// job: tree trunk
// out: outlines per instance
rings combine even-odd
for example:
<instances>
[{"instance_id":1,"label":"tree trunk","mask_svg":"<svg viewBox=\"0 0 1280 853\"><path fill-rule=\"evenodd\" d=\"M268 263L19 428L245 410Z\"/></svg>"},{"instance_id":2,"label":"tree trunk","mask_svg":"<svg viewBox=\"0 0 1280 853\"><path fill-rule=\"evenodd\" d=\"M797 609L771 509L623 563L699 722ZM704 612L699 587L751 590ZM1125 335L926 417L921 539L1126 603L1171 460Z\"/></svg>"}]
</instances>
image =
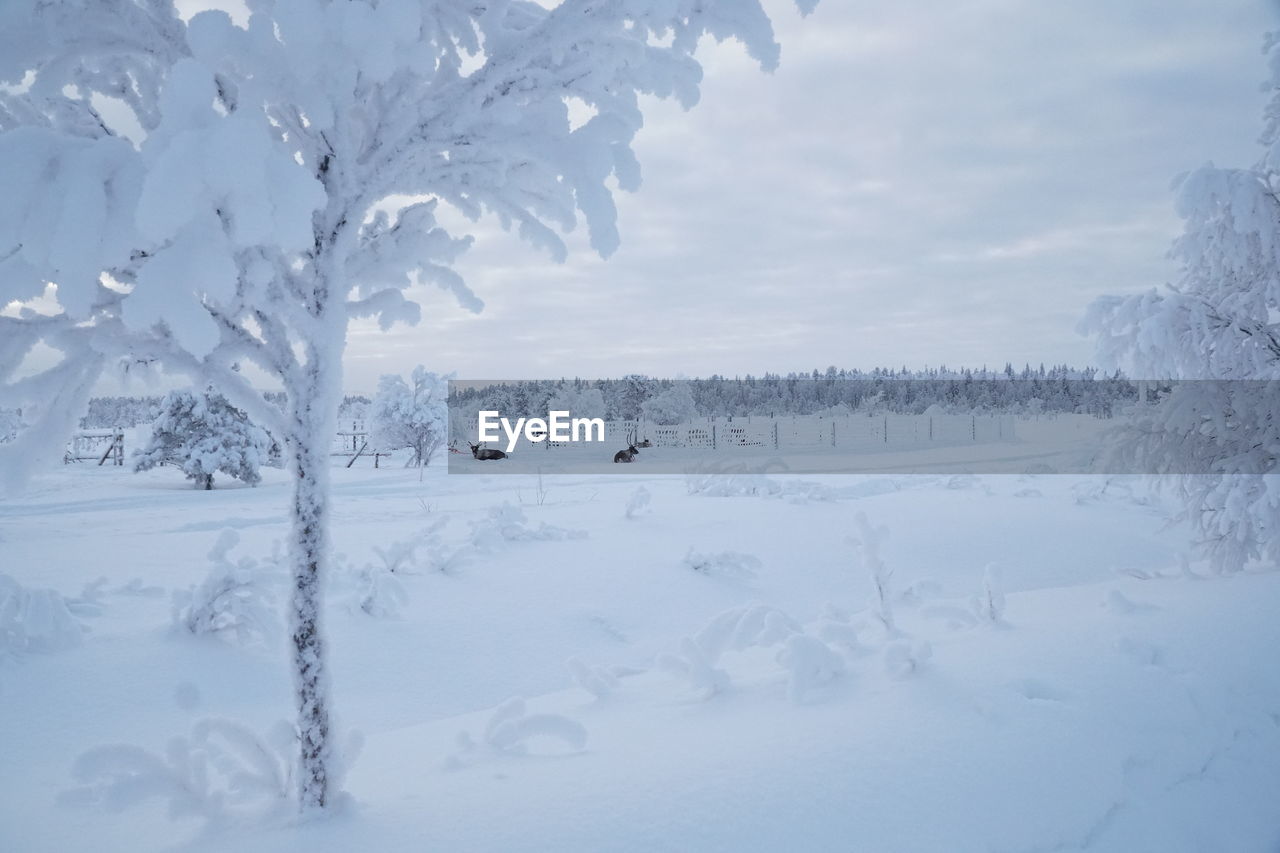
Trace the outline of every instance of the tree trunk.
<instances>
[{"instance_id":1,"label":"tree trunk","mask_svg":"<svg viewBox=\"0 0 1280 853\"><path fill-rule=\"evenodd\" d=\"M305 377L298 388L290 389L291 464L294 481L291 554L293 579L290 607L290 622L300 756L298 785L300 806L304 812L324 808L331 800L332 745L327 660L322 630L323 588L328 566L329 473L328 444L335 427L337 401L341 379L341 348L328 353L321 347L310 350Z\"/></svg>"}]
</instances>

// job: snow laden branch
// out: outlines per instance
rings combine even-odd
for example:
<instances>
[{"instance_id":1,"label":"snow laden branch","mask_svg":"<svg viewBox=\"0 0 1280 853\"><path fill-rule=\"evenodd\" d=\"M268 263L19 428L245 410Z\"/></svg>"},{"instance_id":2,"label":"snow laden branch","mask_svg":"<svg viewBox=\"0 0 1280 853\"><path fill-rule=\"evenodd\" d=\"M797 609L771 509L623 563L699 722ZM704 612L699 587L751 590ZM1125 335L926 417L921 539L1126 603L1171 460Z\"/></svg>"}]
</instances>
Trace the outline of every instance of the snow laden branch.
<instances>
[{"instance_id":1,"label":"snow laden branch","mask_svg":"<svg viewBox=\"0 0 1280 853\"><path fill-rule=\"evenodd\" d=\"M564 0L551 8L526 0L254 0L240 24L221 11L203 11L184 21L172 0L11 0L0 5L0 283L0 408L22 408L27 431L5 447L30 461L57 449L100 372L111 364L154 366L188 374L194 387L213 387L277 440L293 475L291 621L300 756L299 801L306 810L328 804L330 740L326 660L319 604L328 567L328 452L341 393L341 360L351 317L371 317L383 327L419 319L410 287L434 283L474 312L483 305L453 268L471 238L449 232L442 207L474 220L489 215L560 260L567 255L562 235L584 221L594 250L606 256L619 246L612 186L634 191L641 177L631 143L642 122L641 95L697 102L702 71L693 53L703 36L736 40L767 70L780 58L769 20L757 0ZM266 403L239 368L250 366L282 386L288 401L282 413ZM15 381L20 363L47 358L41 343L58 353L56 365ZM582 124L571 121L570 103L590 114ZM798 0L806 14L815 0Z\"/></svg>"}]
</instances>

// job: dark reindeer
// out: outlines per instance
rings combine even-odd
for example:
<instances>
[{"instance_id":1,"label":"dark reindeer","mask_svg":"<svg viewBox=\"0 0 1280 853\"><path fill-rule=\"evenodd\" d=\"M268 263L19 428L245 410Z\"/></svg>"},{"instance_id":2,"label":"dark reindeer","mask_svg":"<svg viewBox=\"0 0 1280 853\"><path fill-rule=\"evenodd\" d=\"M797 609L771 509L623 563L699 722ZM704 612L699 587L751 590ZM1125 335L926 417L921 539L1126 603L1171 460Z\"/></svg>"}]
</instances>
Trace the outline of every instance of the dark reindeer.
<instances>
[{"instance_id":1,"label":"dark reindeer","mask_svg":"<svg viewBox=\"0 0 1280 853\"><path fill-rule=\"evenodd\" d=\"M627 439L629 443L627 448L616 453L613 458L614 463L632 463L639 452L636 445L636 438L634 432L629 432Z\"/></svg>"},{"instance_id":2,"label":"dark reindeer","mask_svg":"<svg viewBox=\"0 0 1280 853\"><path fill-rule=\"evenodd\" d=\"M507 458L507 454L501 450L481 448L481 445L473 444L467 442L475 459L483 461L488 460L498 460Z\"/></svg>"}]
</instances>

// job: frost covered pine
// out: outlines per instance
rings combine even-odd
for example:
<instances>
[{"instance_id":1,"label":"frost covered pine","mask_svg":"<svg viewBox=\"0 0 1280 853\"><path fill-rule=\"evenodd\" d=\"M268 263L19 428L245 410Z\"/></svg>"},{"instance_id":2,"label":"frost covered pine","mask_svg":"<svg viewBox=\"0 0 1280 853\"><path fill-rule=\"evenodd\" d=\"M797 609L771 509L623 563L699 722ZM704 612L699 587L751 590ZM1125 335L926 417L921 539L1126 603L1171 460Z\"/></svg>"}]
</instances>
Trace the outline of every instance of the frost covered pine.
<instances>
[{"instance_id":1,"label":"frost covered pine","mask_svg":"<svg viewBox=\"0 0 1280 853\"><path fill-rule=\"evenodd\" d=\"M447 409L448 387L447 379L418 365L412 372L409 384L393 373L380 377L378 390L369 410L372 443L377 449L387 451L410 447L414 454L408 464L412 467L425 467L434 453L447 439L449 426Z\"/></svg>"},{"instance_id":2,"label":"frost covered pine","mask_svg":"<svg viewBox=\"0 0 1280 853\"><path fill-rule=\"evenodd\" d=\"M232 406L221 395L208 391L197 394L189 391L175 391L167 395L161 404L159 417L154 421L148 445L134 455L134 471L142 471L166 464L176 465L198 488L213 489L214 474L223 473L251 485L261 482L260 467L267 463L272 445L271 438L260 428L250 422L244 413Z\"/></svg>"},{"instance_id":3,"label":"frost covered pine","mask_svg":"<svg viewBox=\"0 0 1280 853\"><path fill-rule=\"evenodd\" d=\"M561 235L584 219L592 248L606 257L619 246L612 187L632 192L641 180L631 143L642 123L641 96L672 97L688 108L697 102L702 69L693 54L702 36L739 40L763 68L772 69L780 56L769 18L756 0L566 0L551 8L529 2L426 0L255 0L239 23L216 9L181 18L173 0L11 0L0 5L0 282L0 304L21 303L20 315L0 317L0 406L22 408L30 426L5 446L9 483L21 482L37 465L53 462L107 364L158 365L212 385L279 441L292 475L292 639L303 810L329 803L330 715L320 601L329 562L329 446L341 397L341 363L349 322L370 317L382 328L420 317L403 290L417 282L439 285L475 312L482 304L452 267L471 242L436 221L441 204L474 220L488 214L561 261L567 253ZM269 404L235 366L250 362L282 385L284 410ZM12 373L39 342L62 355L45 371L16 380ZM587 121L571 122L569 102L585 105ZM41 296L57 305L51 312L34 310ZM796 0L805 13L817 0Z\"/></svg>"},{"instance_id":4,"label":"frost covered pine","mask_svg":"<svg viewBox=\"0 0 1280 853\"><path fill-rule=\"evenodd\" d=\"M1146 470L1175 472L1188 517L1212 566L1219 572L1238 570L1251 559L1265 559L1280 566L1280 477L1276 476L1280 438L1280 397L1273 383L1280 378L1280 144L1280 43L1274 33L1266 42L1272 96L1264 112L1263 155L1253 168L1219 168L1210 163L1183 175L1177 181L1176 211L1186 224L1170 253L1181 269L1175 283L1128 297L1106 296L1091 305L1080 330L1097 335L1103 362L1130 367L1133 376L1146 379L1237 380L1177 382L1169 395L1140 413L1123 451L1132 454Z\"/></svg>"}]
</instances>

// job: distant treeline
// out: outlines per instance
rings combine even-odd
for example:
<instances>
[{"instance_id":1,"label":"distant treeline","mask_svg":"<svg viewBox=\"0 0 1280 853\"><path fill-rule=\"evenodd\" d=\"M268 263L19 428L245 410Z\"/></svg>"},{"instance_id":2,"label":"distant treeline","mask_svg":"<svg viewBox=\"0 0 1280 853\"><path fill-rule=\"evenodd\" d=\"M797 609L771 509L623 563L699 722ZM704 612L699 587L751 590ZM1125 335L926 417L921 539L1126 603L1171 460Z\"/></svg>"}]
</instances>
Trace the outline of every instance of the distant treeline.
<instances>
[{"instance_id":1,"label":"distant treeline","mask_svg":"<svg viewBox=\"0 0 1280 853\"><path fill-rule=\"evenodd\" d=\"M950 410L1026 413L1085 413L1108 417L1116 404L1136 399L1137 385L1118 374L1105 375L1092 368L1077 369L1064 365L1015 368L1008 364L1001 371L939 368L919 371L883 368L868 371L828 368L824 371L727 378L718 375L703 379L667 380L636 375L615 379L573 379L517 381L455 390L449 404L471 412L483 408L519 415L545 413L554 399L601 400L603 411L588 413L616 421L640 418L642 404L680 385L687 386L696 416L797 415L860 412L922 413L934 405ZM152 422L158 416L162 395L93 397L81 422L81 428L132 427ZM371 398L363 395L346 395L340 409L340 418L362 418ZM265 397L283 409L286 401L283 392L264 392Z\"/></svg>"},{"instance_id":2,"label":"distant treeline","mask_svg":"<svg viewBox=\"0 0 1280 853\"><path fill-rule=\"evenodd\" d=\"M681 380L660 380L637 375L614 380L530 380L454 389L449 405L470 412L484 408L517 415L544 413L552 401L599 399L593 389L603 398L603 412L591 413L613 420L632 420L648 413L641 409L646 400L672 395L677 386L686 385L697 417L804 415L873 412L919 414L935 406L950 411L998 411L1023 414L1048 413L1086 413L1107 418L1116 404L1136 400L1137 384L1117 374L1105 375L1092 368L1079 369L1062 366L1015 369L1008 364L1003 370L934 370L876 369L868 372L833 368L809 373Z\"/></svg>"}]
</instances>

